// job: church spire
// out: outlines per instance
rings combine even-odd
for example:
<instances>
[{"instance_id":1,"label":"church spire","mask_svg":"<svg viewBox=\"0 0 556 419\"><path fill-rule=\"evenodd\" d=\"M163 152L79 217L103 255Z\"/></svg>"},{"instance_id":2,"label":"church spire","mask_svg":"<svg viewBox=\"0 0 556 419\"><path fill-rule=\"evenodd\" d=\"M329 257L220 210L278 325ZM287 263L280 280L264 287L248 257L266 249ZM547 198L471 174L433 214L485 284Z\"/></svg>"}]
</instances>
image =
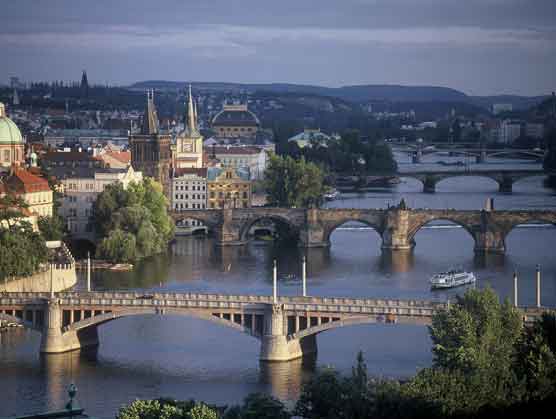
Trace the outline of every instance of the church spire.
<instances>
[{"instance_id":1,"label":"church spire","mask_svg":"<svg viewBox=\"0 0 556 419\"><path fill-rule=\"evenodd\" d=\"M185 131L191 137L195 137L199 136L197 124L197 118L196 105L193 99L191 88L191 85L189 85L189 90L187 112L187 116L186 121L187 127Z\"/></svg>"},{"instance_id":2,"label":"church spire","mask_svg":"<svg viewBox=\"0 0 556 419\"><path fill-rule=\"evenodd\" d=\"M195 132L198 132L198 125L197 108L196 101L194 101L193 106L194 106L193 110L194 116L194 128Z\"/></svg>"},{"instance_id":3,"label":"church spire","mask_svg":"<svg viewBox=\"0 0 556 419\"><path fill-rule=\"evenodd\" d=\"M159 134L158 122L158 118L156 108L154 104L154 89L150 90L147 90L147 103L143 119L142 134L146 135Z\"/></svg>"}]
</instances>

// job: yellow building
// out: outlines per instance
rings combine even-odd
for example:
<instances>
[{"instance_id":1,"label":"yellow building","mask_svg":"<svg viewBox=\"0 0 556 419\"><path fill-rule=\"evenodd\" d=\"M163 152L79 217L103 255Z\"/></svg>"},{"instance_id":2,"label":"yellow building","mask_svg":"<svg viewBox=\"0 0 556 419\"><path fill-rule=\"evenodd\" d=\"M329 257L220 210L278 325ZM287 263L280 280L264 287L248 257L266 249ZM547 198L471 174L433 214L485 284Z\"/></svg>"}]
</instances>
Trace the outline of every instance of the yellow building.
<instances>
[{"instance_id":1,"label":"yellow building","mask_svg":"<svg viewBox=\"0 0 556 419\"><path fill-rule=\"evenodd\" d=\"M246 208L251 207L252 197L252 183L248 180L248 176L242 172L238 172L236 169L227 167L228 168L209 168L207 176L207 188L208 192L207 197L207 208L211 209L234 208Z\"/></svg>"},{"instance_id":2,"label":"yellow building","mask_svg":"<svg viewBox=\"0 0 556 419\"><path fill-rule=\"evenodd\" d=\"M41 217L47 216L49 217L53 215L53 192L50 187L47 180L21 168L16 168L11 175L7 178L5 182L0 183L0 197L7 195L13 195L22 199L28 205L27 209L30 214L35 214Z\"/></svg>"}]
</instances>

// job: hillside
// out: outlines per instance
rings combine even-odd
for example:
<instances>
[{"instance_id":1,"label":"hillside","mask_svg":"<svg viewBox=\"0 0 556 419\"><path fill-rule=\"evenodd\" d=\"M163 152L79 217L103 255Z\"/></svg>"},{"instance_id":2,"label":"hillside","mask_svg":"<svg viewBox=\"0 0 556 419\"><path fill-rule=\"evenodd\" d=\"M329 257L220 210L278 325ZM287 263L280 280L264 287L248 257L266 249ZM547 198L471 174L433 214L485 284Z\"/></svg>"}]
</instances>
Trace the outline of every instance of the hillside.
<instances>
[{"instance_id":1,"label":"hillside","mask_svg":"<svg viewBox=\"0 0 556 419\"><path fill-rule=\"evenodd\" d=\"M336 88L332 88L319 86L275 83L265 84L252 84L205 82L193 82L198 89L206 90L223 91L233 93L252 93L256 91L263 91L277 93L290 93L305 94L334 97L354 102L385 101L399 102L404 101L446 101L455 102L466 101L468 97L462 92L450 88L429 86L368 85L347 86ZM143 90L149 88L154 88L162 90L170 90L183 89L189 82L161 81L154 80L135 83L129 88Z\"/></svg>"}]
</instances>

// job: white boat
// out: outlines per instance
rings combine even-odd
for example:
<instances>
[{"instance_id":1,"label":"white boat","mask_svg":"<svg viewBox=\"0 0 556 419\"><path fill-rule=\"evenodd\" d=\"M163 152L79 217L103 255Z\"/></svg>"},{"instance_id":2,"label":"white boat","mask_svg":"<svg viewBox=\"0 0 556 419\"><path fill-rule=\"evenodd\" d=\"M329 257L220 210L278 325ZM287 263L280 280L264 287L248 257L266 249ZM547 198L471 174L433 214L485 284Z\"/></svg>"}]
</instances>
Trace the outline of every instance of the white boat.
<instances>
[{"instance_id":1,"label":"white boat","mask_svg":"<svg viewBox=\"0 0 556 419\"><path fill-rule=\"evenodd\" d=\"M430 279L431 289L439 289L450 288L473 283L477 280L473 272L467 272L462 269L451 269L451 270L433 275Z\"/></svg>"},{"instance_id":2,"label":"white boat","mask_svg":"<svg viewBox=\"0 0 556 419\"><path fill-rule=\"evenodd\" d=\"M335 188L327 193L324 194L324 199L328 201L331 201L337 199L340 195L340 194Z\"/></svg>"}]
</instances>

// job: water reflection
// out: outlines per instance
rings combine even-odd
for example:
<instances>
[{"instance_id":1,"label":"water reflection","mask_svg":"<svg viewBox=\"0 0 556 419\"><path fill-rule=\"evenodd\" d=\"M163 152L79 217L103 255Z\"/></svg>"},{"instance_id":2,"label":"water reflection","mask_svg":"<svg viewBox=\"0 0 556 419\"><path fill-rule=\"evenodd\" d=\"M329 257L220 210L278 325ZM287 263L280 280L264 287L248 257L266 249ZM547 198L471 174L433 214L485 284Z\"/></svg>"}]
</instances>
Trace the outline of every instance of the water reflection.
<instances>
[{"instance_id":1,"label":"water reflection","mask_svg":"<svg viewBox=\"0 0 556 419\"><path fill-rule=\"evenodd\" d=\"M380 260L379 266L381 272L386 274L397 273L403 273L408 272L412 270L414 265L414 254L412 249L407 251L383 251L381 255Z\"/></svg>"},{"instance_id":2,"label":"water reflection","mask_svg":"<svg viewBox=\"0 0 556 419\"><path fill-rule=\"evenodd\" d=\"M269 393L281 400L295 400L299 397L302 386L316 369L316 356L310 356L286 362L260 362L260 383L268 387Z\"/></svg>"}]
</instances>

